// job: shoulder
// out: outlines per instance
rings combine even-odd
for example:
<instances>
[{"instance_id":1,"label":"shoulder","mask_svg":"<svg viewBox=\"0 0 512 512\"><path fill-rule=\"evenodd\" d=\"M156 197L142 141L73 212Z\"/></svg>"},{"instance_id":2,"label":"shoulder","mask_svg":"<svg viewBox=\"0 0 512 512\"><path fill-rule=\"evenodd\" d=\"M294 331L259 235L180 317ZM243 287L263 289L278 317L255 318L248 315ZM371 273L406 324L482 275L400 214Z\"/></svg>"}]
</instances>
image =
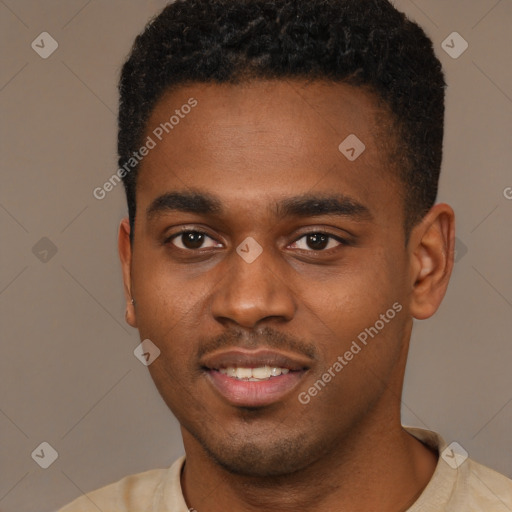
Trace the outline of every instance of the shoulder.
<instances>
[{"instance_id":1,"label":"shoulder","mask_svg":"<svg viewBox=\"0 0 512 512\"><path fill-rule=\"evenodd\" d=\"M501 474L467 457L467 452L461 446L456 443L447 444L439 434L431 431L416 428L406 427L407 431L438 454L438 463L430 481L417 501L407 512L512 512L512 480Z\"/></svg>"},{"instance_id":2,"label":"shoulder","mask_svg":"<svg viewBox=\"0 0 512 512\"><path fill-rule=\"evenodd\" d=\"M96 512L100 510L122 512L133 512L143 510L152 510L148 505L153 504L165 490L170 480L175 476L176 470L180 470L184 457L176 461L170 468L160 469L155 469L127 476L116 482L81 496L57 511L60 512Z\"/></svg>"},{"instance_id":3,"label":"shoulder","mask_svg":"<svg viewBox=\"0 0 512 512\"><path fill-rule=\"evenodd\" d=\"M512 510L512 480L501 474L468 458L466 466L464 478L458 480L459 493L466 495L468 510L483 511L508 511Z\"/></svg>"}]
</instances>

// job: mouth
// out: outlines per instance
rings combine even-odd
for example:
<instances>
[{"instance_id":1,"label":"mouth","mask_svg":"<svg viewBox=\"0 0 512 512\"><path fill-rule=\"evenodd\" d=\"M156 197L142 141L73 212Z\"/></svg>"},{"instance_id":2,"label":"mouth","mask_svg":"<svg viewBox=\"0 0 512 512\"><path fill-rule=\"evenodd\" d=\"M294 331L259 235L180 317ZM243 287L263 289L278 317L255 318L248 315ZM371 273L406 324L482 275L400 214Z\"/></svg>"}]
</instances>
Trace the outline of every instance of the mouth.
<instances>
[{"instance_id":1,"label":"mouth","mask_svg":"<svg viewBox=\"0 0 512 512\"><path fill-rule=\"evenodd\" d=\"M271 351L246 351L237 349L210 355L201 362L201 366L214 390L222 399L232 405L240 407L263 407L282 401L295 389L310 367L311 361L301 356L292 355Z\"/></svg>"}]
</instances>

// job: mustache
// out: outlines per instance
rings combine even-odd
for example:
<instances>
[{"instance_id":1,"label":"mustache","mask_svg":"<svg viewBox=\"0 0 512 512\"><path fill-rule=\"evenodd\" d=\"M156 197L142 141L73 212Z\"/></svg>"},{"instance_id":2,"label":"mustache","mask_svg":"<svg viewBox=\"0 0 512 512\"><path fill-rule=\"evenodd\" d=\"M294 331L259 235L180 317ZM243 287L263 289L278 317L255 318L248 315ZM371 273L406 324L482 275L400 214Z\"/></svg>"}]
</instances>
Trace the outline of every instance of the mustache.
<instances>
[{"instance_id":1,"label":"mustache","mask_svg":"<svg viewBox=\"0 0 512 512\"><path fill-rule=\"evenodd\" d=\"M210 353L223 348L241 348L246 349L267 348L265 349L274 348L304 355L311 359L317 359L317 350L314 344L301 340L273 329L267 326L261 329L249 331L241 328L235 328L224 332L214 337L200 340L199 346L196 356L198 360Z\"/></svg>"}]
</instances>

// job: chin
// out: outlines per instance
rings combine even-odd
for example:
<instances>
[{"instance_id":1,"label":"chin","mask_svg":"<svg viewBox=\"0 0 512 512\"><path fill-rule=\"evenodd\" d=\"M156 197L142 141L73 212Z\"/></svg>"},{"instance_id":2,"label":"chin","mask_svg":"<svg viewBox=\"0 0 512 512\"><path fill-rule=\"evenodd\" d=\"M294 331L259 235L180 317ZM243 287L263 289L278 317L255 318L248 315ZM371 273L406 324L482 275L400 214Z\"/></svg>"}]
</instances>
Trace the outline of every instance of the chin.
<instances>
[{"instance_id":1,"label":"chin","mask_svg":"<svg viewBox=\"0 0 512 512\"><path fill-rule=\"evenodd\" d=\"M315 460L319 452L319 447L311 445L311 440L304 435L293 438L289 436L281 439L264 439L260 441L248 441L247 434L238 438L227 438L215 443L198 440L213 461L227 471L240 476L255 477L274 477L288 475L305 468Z\"/></svg>"}]
</instances>

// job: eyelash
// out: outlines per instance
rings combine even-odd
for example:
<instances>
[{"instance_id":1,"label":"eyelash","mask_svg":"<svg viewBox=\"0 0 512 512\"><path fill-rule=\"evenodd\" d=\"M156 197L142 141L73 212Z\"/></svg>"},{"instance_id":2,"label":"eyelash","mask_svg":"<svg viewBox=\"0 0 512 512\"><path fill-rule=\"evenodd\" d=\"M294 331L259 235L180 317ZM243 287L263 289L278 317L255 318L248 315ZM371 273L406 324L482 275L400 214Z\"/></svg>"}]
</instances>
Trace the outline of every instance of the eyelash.
<instances>
[{"instance_id":1,"label":"eyelash","mask_svg":"<svg viewBox=\"0 0 512 512\"><path fill-rule=\"evenodd\" d=\"M184 234L191 233L202 235L214 240L209 234L204 231L184 228L179 231L171 235L164 240L164 245L173 245L173 248L183 251L192 253L201 251L201 248L197 249L184 249L175 246L172 242L175 238L178 238ZM295 243L308 235L326 235L330 240L332 239L338 242L342 246L346 246L350 245L349 241L345 239L327 232L319 231L311 231L303 234L291 243ZM309 249L308 250L302 249L297 250L310 253L317 253L328 252L334 248L329 249L323 249L319 250Z\"/></svg>"}]
</instances>

